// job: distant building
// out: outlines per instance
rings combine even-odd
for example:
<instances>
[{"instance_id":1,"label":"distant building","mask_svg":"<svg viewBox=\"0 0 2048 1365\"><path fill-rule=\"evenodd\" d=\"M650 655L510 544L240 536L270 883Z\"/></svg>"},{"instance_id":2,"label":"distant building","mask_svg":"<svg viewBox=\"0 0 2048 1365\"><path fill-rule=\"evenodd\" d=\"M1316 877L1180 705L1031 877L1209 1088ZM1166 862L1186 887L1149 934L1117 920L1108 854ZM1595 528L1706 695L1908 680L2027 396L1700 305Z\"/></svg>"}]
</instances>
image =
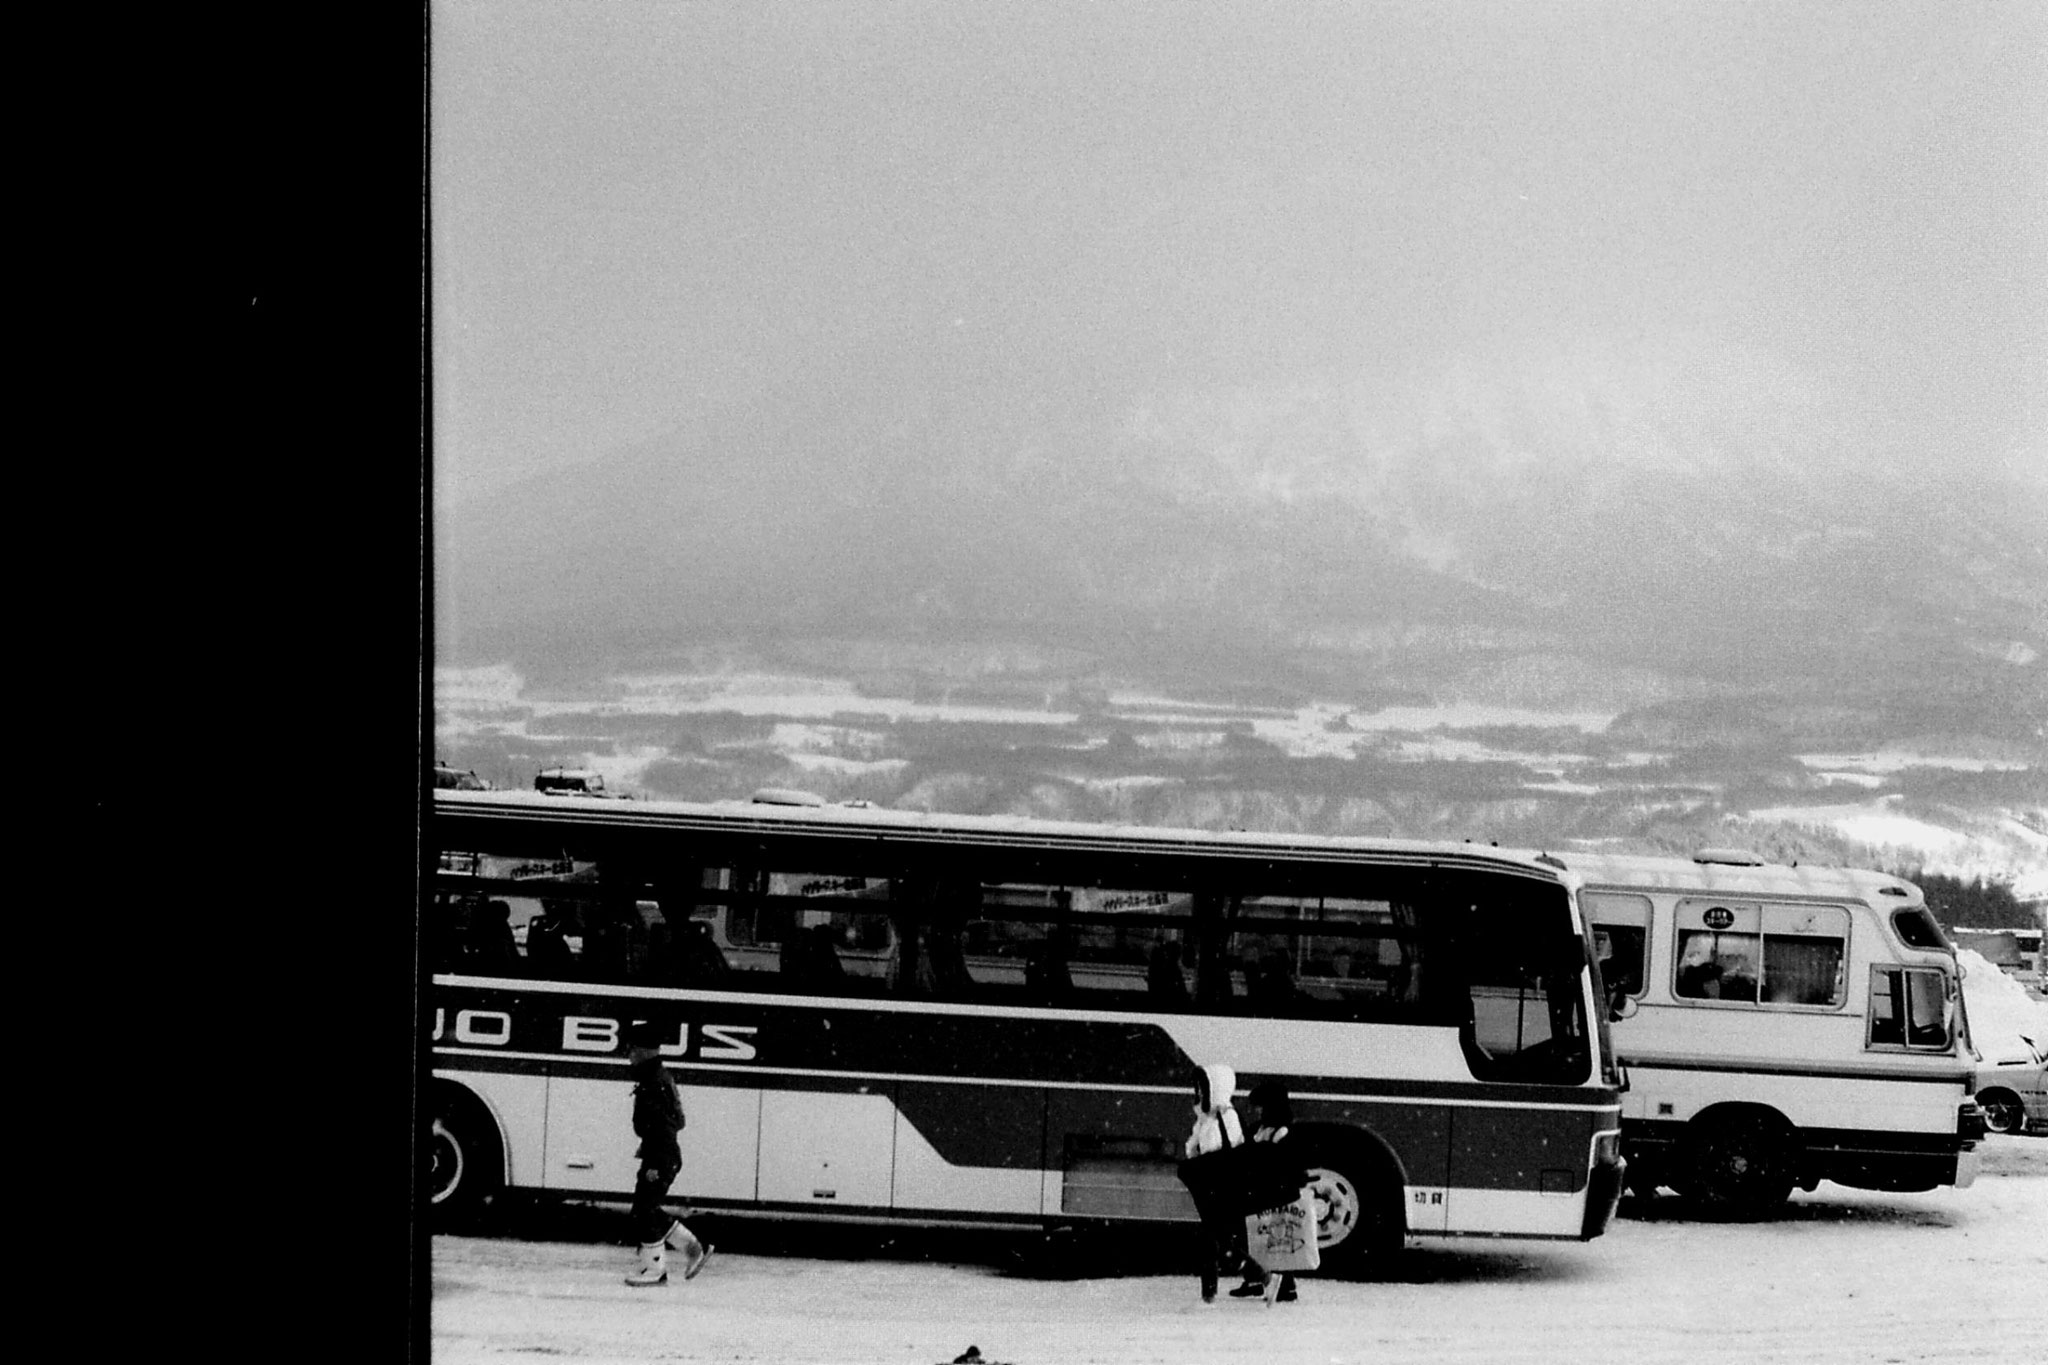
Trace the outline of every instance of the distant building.
<instances>
[{"instance_id":1,"label":"distant building","mask_svg":"<svg viewBox=\"0 0 2048 1365\"><path fill-rule=\"evenodd\" d=\"M2008 970L2033 968L2032 956L2023 950L2020 937L2029 932L1999 929L1982 930L1959 928L1953 931L1957 946L1976 952L1995 965ZM2034 947L2038 951L2039 935L2033 933Z\"/></svg>"},{"instance_id":2,"label":"distant building","mask_svg":"<svg viewBox=\"0 0 2048 1365\"><path fill-rule=\"evenodd\" d=\"M2031 977L2037 986L2048 986L2048 961L2043 960L2044 929L1984 929L1957 927L1952 935L1958 947L1975 951L1993 964L2017 977Z\"/></svg>"}]
</instances>

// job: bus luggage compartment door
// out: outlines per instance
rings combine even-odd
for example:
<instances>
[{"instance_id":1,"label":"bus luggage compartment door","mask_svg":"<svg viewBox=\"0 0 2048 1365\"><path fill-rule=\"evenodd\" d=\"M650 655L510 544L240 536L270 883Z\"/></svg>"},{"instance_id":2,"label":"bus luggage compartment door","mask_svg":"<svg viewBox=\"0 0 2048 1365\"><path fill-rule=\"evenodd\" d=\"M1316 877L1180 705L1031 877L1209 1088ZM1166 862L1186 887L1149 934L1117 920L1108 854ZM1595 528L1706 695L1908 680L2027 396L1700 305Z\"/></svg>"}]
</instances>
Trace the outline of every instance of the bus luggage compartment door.
<instances>
[{"instance_id":1,"label":"bus luggage compartment door","mask_svg":"<svg viewBox=\"0 0 2048 1365\"><path fill-rule=\"evenodd\" d=\"M1103 1089L1052 1091L1047 1103L1048 1163L1060 1184L1048 1192L1047 1211L1090 1217L1157 1219L1194 1221L1197 1216L1192 1198L1176 1173L1191 1118L1188 1095L1152 1091Z\"/></svg>"},{"instance_id":2,"label":"bus luggage compartment door","mask_svg":"<svg viewBox=\"0 0 2048 1365\"><path fill-rule=\"evenodd\" d=\"M806 1090L769 1090L761 1093L758 1197L763 1202L842 1208L885 1209L892 1203L892 1168L896 1106L889 1094Z\"/></svg>"}]
</instances>

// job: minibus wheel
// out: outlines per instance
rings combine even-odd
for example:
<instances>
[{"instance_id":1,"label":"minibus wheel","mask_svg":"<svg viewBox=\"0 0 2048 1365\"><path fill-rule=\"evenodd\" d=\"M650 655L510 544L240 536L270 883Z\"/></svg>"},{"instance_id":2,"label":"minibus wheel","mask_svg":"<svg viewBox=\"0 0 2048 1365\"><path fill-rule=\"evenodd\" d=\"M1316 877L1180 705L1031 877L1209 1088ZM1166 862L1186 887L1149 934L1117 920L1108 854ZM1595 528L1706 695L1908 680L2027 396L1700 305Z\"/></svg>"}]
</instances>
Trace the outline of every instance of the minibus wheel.
<instances>
[{"instance_id":1,"label":"minibus wheel","mask_svg":"<svg viewBox=\"0 0 2048 1365\"><path fill-rule=\"evenodd\" d=\"M1715 1215L1744 1218L1761 1216L1785 1202L1796 1178L1790 1136L1783 1121L1763 1110L1737 1109L1707 1113L1694 1120L1681 1147L1682 1191L1704 1211Z\"/></svg>"},{"instance_id":2,"label":"minibus wheel","mask_svg":"<svg viewBox=\"0 0 2048 1365\"><path fill-rule=\"evenodd\" d=\"M450 1227L475 1216L502 1185L503 1157L495 1127L476 1099L456 1086L436 1087L434 1112L425 1141L425 1190L435 1224Z\"/></svg>"},{"instance_id":3,"label":"minibus wheel","mask_svg":"<svg viewBox=\"0 0 2048 1365\"><path fill-rule=\"evenodd\" d=\"M1406 1230L1402 1199L1403 1185L1390 1160L1365 1142L1326 1135L1302 1134L1300 1148L1318 1224L1318 1248L1324 1273L1380 1276L1388 1272L1403 1250Z\"/></svg>"},{"instance_id":4,"label":"minibus wheel","mask_svg":"<svg viewBox=\"0 0 2048 1365\"><path fill-rule=\"evenodd\" d=\"M1977 1102L1984 1112L1985 1125L1991 1132L2005 1134L2018 1132L2024 1120L2024 1104L2014 1092L1997 1089L1989 1089L1977 1095Z\"/></svg>"}]
</instances>

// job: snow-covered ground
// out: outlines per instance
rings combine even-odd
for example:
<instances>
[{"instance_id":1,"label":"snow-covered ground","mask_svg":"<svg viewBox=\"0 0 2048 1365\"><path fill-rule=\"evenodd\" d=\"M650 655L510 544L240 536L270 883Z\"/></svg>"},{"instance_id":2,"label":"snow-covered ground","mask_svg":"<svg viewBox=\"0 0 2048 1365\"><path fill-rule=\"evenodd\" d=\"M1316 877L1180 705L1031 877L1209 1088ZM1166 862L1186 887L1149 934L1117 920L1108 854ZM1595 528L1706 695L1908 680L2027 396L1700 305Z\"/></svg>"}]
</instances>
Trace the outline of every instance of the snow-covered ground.
<instances>
[{"instance_id":1,"label":"snow-covered ground","mask_svg":"<svg viewBox=\"0 0 2048 1365\"><path fill-rule=\"evenodd\" d=\"M1764 1224L1692 1222L1676 1199L1628 1202L1607 1235L1589 1244L1506 1241L1414 1242L1404 1269L1389 1283L1304 1279L1299 1303L1268 1308L1255 1301L1199 1302L1192 1274L1175 1272L1173 1247L1129 1249L1077 1279L1012 1264L998 1249L1016 1238L781 1230L697 1220L723 1246L699 1279L642 1291L621 1283L634 1261L618 1211L535 1212L497 1237L434 1237L431 1346L437 1365L570 1356L581 1362L948 1362L975 1344L986 1360L1035 1365L1069 1362L1420 1363L1621 1360L1643 1362L2016 1362L2041 1360L2048 1331L2048 1139L1995 1136L1984 1145L1985 1170L1972 1188L1916 1194L1870 1194L1825 1183Z\"/></svg>"}]
</instances>

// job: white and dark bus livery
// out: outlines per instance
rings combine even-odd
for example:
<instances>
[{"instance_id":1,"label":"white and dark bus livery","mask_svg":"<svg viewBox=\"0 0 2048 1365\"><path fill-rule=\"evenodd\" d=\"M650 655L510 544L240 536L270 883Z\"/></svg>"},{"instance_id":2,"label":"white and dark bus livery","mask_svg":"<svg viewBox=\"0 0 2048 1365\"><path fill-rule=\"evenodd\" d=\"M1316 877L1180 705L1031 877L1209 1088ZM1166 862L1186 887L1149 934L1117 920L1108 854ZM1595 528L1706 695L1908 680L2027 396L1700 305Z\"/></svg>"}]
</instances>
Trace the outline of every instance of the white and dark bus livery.
<instances>
[{"instance_id":1,"label":"white and dark bus livery","mask_svg":"<svg viewBox=\"0 0 2048 1365\"><path fill-rule=\"evenodd\" d=\"M1562 855L1580 881L1580 908L1593 926L1617 1052L1625 1074L1623 1128L1631 1188L1646 1192L1665 1185L1726 1213L1761 1213L1824 1179L1867 1190L1918 1191L1973 1182L1983 1118L1972 1100L1975 1070L1953 947L1912 883L1874 871L1771 865L1743 850L1706 850L1694 858Z\"/></svg>"},{"instance_id":2,"label":"white and dark bus livery","mask_svg":"<svg viewBox=\"0 0 2048 1365\"><path fill-rule=\"evenodd\" d=\"M1326 1257L1340 1265L1386 1260L1413 1234L1594 1238L1607 1227L1622 1189L1618 1098L1587 929L1560 865L1469 845L1160 830L818 805L567 802L531 793L434 791L425 824L424 866L476 869L424 877L429 1197L450 1214L506 1188L601 1200L629 1198L636 1170L623 1039L636 1020L657 1025L688 1116L674 1198L708 1213L1048 1228L1195 1217L1174 1169L1192 1118L1191 1072L1212 1061L1235 1067L1242 1086L1277 1078L1291 1090Z\"/></svg>"}]
</instances>

